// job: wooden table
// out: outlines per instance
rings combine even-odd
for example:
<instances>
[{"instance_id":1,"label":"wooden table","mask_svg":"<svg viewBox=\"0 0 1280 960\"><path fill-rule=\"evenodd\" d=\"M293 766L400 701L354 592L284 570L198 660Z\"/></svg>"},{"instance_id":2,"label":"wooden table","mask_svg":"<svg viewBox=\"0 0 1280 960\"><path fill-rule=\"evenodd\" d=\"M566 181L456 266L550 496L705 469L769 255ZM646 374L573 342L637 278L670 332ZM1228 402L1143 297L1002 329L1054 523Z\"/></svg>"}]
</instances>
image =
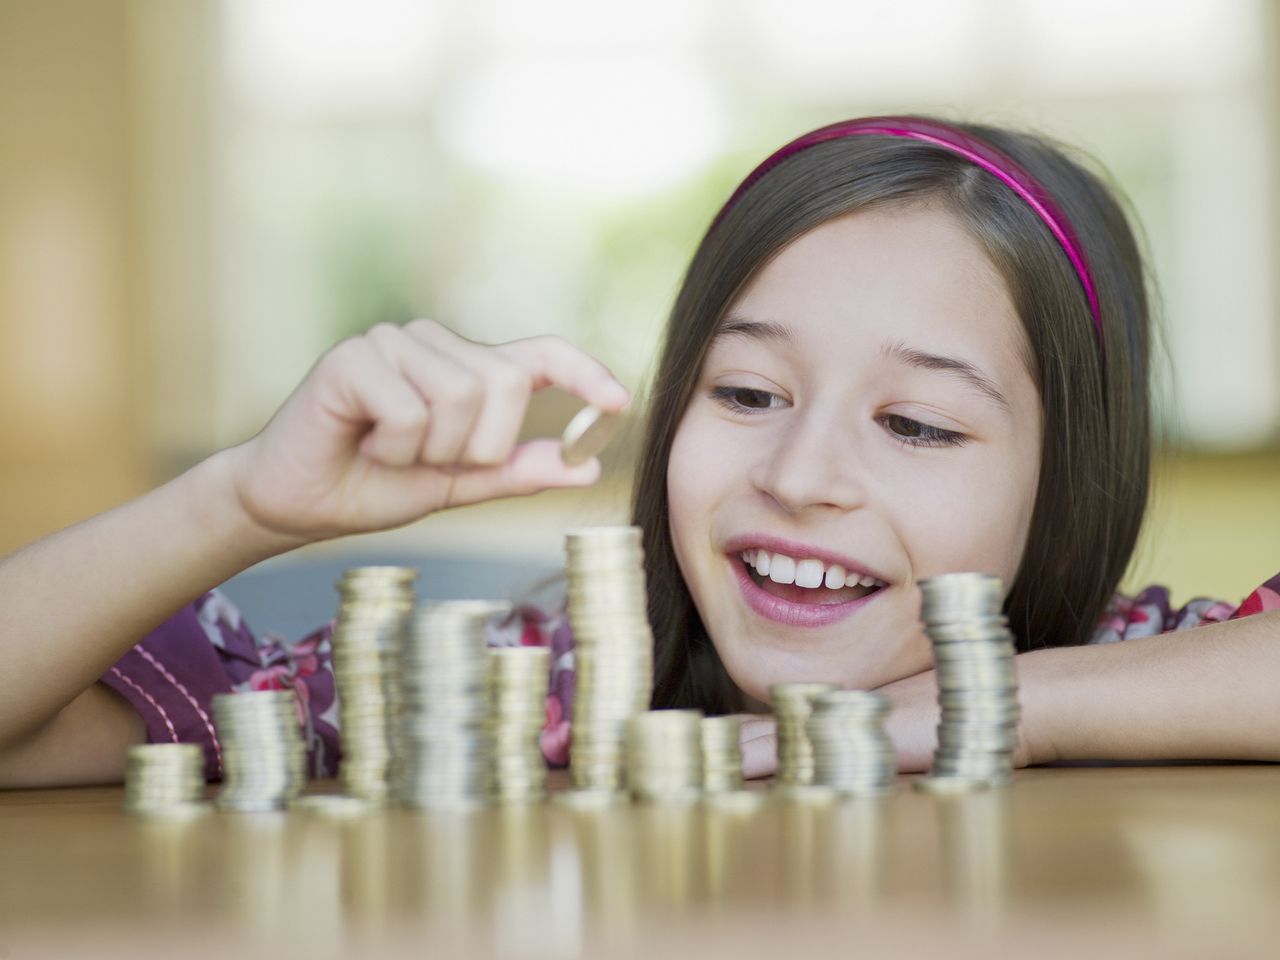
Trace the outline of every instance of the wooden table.
<instances>
[{"instance_id":1,"label":"wooden table","mask_svg":"<svg viewBox=\"0 0 1280 960\"><path fill-rule=\"evenodd\" d=\"M0 792L0 959L45 956L371 956L653 957L771 956L1007 956L1257 956L1280 956L1280 766L1117 767L1023 770L1009 789L958 797L919 795L906 780L893 797L821 807L776 802L752 814L635 806L583 813L553 805L449 814L394 811L343 822L302 814L214 815L186 825L151 821L122 813L120 788Z\"/></svg>"}]
</instances>

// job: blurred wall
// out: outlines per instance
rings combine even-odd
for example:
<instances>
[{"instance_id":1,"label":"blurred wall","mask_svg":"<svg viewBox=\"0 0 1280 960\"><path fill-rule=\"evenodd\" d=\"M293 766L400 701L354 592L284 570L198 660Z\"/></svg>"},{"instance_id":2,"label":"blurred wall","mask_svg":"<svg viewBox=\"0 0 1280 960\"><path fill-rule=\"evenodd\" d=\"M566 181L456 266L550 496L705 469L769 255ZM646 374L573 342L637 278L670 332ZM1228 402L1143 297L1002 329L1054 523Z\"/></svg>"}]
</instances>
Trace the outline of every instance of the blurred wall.
<instances>
[{"instance_id":1,"label":"blurred wall","mask_svg":"<svg viewBox=\"0 0 1280 960\"><path fill-rule=\"evenodd\" d=\"M917 110L1042 127L1096 154L1135 203L1164 295L1176 381L1161 373L1162 416L1180 451L1161 459L1150 525L1128 582L1167 581L1179 599L1196 592L1234 597L1280 567L1276 427L1280 422L1280 335L1272 276L1280 244L1275 5L1257 0L1056 4L1043 0L918 0L821 3L816 0L665 0L607 7L578 0L434 0L0 0L0 554L137 493L258 428L319 353L338 338L378 320L431 314L482 341L561 331L614 365L632 387L642 388L678 278L707 220L740 176L787 136L836 117L883 110ZM596 491L469 508L390 533L311 548L301 557L352 550L494 552L555 562L565 525L624 519L635 434L609 452L607 481ZM529 430L553 434L573 410L555 394L536 403Z\"/></svg>"},{"instance_id":2,"label":"blurred wall","mask_svg":"<svg viewBox=\"0 0 1280 960\"><path fill-rule=\"evenodd\" d=\"M151 478L139 410L146 398L138 384L145 371L139 361L137 213L132 182L133 143L127 10L125 3L78 0L5 1L0 7L0 406L0 546L4 551L141 491Z\"/></svg>"}]
</instances>

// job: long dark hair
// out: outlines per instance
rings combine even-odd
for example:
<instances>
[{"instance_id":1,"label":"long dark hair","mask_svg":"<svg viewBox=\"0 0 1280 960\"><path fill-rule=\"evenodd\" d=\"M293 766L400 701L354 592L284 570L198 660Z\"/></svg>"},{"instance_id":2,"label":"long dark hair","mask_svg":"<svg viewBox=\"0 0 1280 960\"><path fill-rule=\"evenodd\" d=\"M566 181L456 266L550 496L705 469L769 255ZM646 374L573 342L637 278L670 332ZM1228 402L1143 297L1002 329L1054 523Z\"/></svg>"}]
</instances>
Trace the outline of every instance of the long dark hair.
<instances>
[{"instance_id":1,"label":"long dark hair","mask_svg":"<svg viewBox=\"0 0 1280 960\"><path fill-rule=\"evenodd\" d=\"M1020 650L1085 643L1123 576L1138 537L1147 502L1152 441L1149 390L1150 320L1143 259L1123 210L1107 185L1062 147L1041 136L973 124L951 124L1003 151L1047 188L1073 226L1089 263L1102 318L1105 353L1100 355L1088 303L1076 273L1043 221L1012 190L978 167L947 150L914 140L870 135L821 142L788 158L764 174L701 240L683 279L669 319L652 395L633 503L633 522L642 527L651 621L656 637L654 707L693 706L715 713L742 709L742 696L721 663L677 565L670 531L666 476L673 439L700 372L706 351L723 314L755 272L792 240L830 219L861 209L929 200L942 203L972 234L1003 278L1028 337L1044 415L1040 479L1024 555L1005 604Z\"/></svg>"}]
</instances>

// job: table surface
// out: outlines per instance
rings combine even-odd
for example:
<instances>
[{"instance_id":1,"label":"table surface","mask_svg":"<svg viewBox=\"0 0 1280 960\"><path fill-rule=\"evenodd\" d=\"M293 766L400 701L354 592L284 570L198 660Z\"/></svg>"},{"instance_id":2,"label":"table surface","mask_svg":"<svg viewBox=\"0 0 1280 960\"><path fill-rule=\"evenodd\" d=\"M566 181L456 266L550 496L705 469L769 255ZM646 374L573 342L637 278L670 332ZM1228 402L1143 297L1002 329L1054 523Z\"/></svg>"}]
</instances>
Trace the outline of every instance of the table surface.
<instances>
[{"instance_id":1,"label":"table surface","mask_svg":"<svg viewBox=\"0 0 1280 960\"><path fill-rule=\"evenodd\" d=\"M581 812L551 804L460 813L391 810L345 822L302 813L241 815L218 813L184 825L124 814L120 787L0 792L0 957L128 954L204 956L442 955L423 946L446 947L445 955L706 957L710 951L776 957L781 951L847 952L986 957L1022 948L1038 956L1128 955L1159 942L1161 955L1276 955L1280 893L1280 765L1215 765L1021 770L1011 788L950 798L917 793L905 776L893 796L823 807L776 801L751 814L640 805ZM336 792L336 784L318 783L309 792Z\"/></svg>"}]
</instances>

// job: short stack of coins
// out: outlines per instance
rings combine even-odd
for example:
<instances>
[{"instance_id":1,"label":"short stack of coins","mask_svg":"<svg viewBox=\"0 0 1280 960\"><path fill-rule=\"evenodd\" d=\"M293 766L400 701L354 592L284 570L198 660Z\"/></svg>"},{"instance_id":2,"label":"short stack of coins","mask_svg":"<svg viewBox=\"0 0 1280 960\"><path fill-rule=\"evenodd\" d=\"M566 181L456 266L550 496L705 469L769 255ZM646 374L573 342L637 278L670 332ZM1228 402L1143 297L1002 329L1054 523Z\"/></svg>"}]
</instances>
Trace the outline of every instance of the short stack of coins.
<instances>
[{"instance_id":1,"label":"short stack of coins","mask_svg":"<svg viewBox=\"0 0 1280 960\"><path fill-rule=\"evenodd\" d=\"M1004 591L998 577L976 573L955 573L921 581L923 621L933 648L939 691L940 719L937 748L930 775L919 782L920 789L936 792L959 792L1009 784L1012 779L1014 750L1017 744L1019 712L1014 657L1014 639L1001 612Z\"/></svg>"},{"instance_id":2,"label":"short stack of coins","mask_svg":"<svg viewBox=\"0 0 1280 960\"><path fill-rule=\"evenodd\" d=\"M490 618L509 612L510 604L481 600L456 600L422 603L404 636L400 660L400 716L394 796L403 805L416 808L471 808L488 803L491 774L489 739L489 659L486 643L486 624Z\"/></svg>"},{"instance_id":3,"label":"short stack of coins","mask_svg":"<svg viewBox=\"0 0 1280 960\"><path fill-rule=\"evenodd\" d=\"M703 789L706 794L719 794L743 790L743 768L741 746L741 720L736 716L704 717L701 723L701 733L703 772Z\"/></svg>"},{"instance_id":4,"label":"short stack of coins","mask_svg":"<svg viewBox=\"0 0 1280 960\"><path fill-rule=\"evenodd\" d=\"M623 752L628 719L649 709L653 684L653 638L648 619L641 533L639 527L598 527L568 531L566 542L569 615L575 641L576 684L570 764L571 781L575 790L601 794L620 794L625 790Z\"/></svg>"},{"instance_id":5,"label":"short stack of coins","mask_svg":"<svg viewBox=\"0 0 1280 960\"><path fill-rule=\"evenodd\" d=\"M489 717L492 764L489 788L491 800L500 804L515 804L542 801L546 795L546 765L541 748L540 737L546 721L546 703L549 685L550 648L537 646L497 647L489 651Z\"/></svg>"},{"instance_id":6,"label":"short stack of coins","mask_svg":"<svg viewBox=\"0 0 1280 960\"><path fill-rule=\"evenodd\" d=\"M401 637L414 609L416 568L391 566L373 566L348 569L336 586L341 598L332 638L333 658L343 749L340 773L347 794L379 802L387 798L391 758L391 733L395 709L395 689L391 679L396 666Z\"/></svg>"},{"instance_id":7,"label":"short stack of coins","mask_svg":"<svg viewBox=\"0 0 1280 960\"><path fill-rule=\"evenodd\" d=\"M216 802L219 809L246 812L277 810L300 794L306 779L306 749L301 733L297 702L292 691L267 690L214 695L213 702L215 724L221 743L223 785Z\"/></svg>"},{"instance_id":8,"label":"short stack of coins","mask_svg":"<svg viewBox=\"0 0 1280 960\"><path fill-rule=\"evenodd\" d=\"M169 816L190 813L204 806L201 802L205 785L203 749L198 745L189 743L138 744L129 747L126 756L126 774L124 808L128 812L148 816Z\"/></svg>"},{"instance_id":9,"label":"short stack of coins","mask_svg":"<svg viewBox=\"0 0 1280 960\"><path fill-rule=\"evenodd\" d=\"M884 794L892 791L897 770L895 749L884 728L884 721L890 709L890 702L884 694L855 690L835 690L815 699L807 725L814 758L814 783L833 787L838 794L855 796Z\"/></svg>"},{"instance_id":10,"label":"short stack of coins","mask_svg":"<svg viewBox=\"0 0 1280 960\"><path fill-rule=\"evenodd\" d=\"M825 683L777 683L769 688L777 724L777 768L774 783L775 787L784 791L812 785L814 781L814 757L807 726L814 702L818 697L838 689L836 685Z\"/></svg>"},{"instance_id":11,"label":"short stack of coins","mask_svg":"<svg viewBox=\"0 0 1280 960\"><path fill-rule=\"evenodd\" d=\"M694 803L701 799L703 784L702 745L701 732L702 712L697 710L666 709L643 712L628 719L626 734L626 781L631 794L636 800L669 803Z\"/></svg>"}]
</instances>

